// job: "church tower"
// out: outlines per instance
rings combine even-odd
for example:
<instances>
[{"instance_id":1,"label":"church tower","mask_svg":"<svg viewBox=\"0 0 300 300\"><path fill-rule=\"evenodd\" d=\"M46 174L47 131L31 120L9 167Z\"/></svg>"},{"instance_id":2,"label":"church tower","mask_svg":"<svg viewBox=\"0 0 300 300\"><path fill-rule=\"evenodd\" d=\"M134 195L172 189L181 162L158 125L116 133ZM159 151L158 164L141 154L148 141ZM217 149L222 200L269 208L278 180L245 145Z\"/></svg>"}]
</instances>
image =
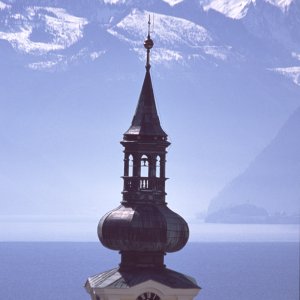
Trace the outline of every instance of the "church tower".
<instances>
[{"instance_id":1,"label":"church tower","mask_svg":"<svg viewBox=\"0 0 300 300\"><path fill-rule=\"evenodd\" d=\"M168 208L166 201L165 183L167 179L165 174L166 166L166 149L170 144L167 139L167 135L161 127L156 107L150 73L150 51L154 44L150 36L150 19L148 25L148 36L144 43L147 52L146 73L135 113L130 127L124 134L121 143L124 148L124 166L122 200L120 206L104 215L98 224L98 235L101 242L107 248L120 251L121 257L121 262L118 267L88 278L85 287L92 300L192 300L198 293L200 289L196 282L193 278L167 268L164 263L164 256L169 252L174 252L183 248L188 241L189 231L188 226L183 218Z\"/></svg>"}]
</instances>

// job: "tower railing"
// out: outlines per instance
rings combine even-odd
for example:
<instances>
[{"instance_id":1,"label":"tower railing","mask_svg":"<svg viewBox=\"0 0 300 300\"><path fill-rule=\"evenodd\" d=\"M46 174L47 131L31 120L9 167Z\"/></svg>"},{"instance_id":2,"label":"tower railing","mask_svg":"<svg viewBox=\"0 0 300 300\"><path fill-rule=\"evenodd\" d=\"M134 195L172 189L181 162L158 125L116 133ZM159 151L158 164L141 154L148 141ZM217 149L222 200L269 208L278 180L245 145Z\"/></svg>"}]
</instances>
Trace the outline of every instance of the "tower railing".
<instances>
[{"instance_id":1,"label":"tower railing","mask_svg":"<svg viewBox=\"0 0 300 300\"><path fill-rule=\"evenodd\" d=\"M165 178L151 177L139 177L123 176L124 182L124 191L145 191L149 190L164 191L165 187Z\"/></svg>"}]
</instances>

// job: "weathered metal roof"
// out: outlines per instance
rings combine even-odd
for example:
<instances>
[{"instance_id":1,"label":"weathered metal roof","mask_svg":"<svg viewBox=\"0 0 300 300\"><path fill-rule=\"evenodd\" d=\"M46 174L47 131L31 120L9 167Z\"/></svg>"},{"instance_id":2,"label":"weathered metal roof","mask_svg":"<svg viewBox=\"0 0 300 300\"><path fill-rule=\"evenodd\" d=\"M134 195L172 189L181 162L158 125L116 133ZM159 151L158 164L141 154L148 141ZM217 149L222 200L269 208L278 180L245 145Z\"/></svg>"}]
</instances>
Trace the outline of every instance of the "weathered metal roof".
<instances>
[{"instance_id":1,"label":"weathered metal roof","mask_svg":"<svg viewBox=\"0 0 300 300\"><path fill-rule=\"evenodd\" d=\"M148 71L147 69L143 84L139 99L135 113L130 127L124 134L124 138L130 138L132 135L164 137L168 137L161 127L159 118L157 112L153 90L151 78L149 69Z\"/></svg>"},{"instance_id":2,"label":"weathered metal roof","mask_svg":"<svg viewBox=\"0 0 300 300\"><path fill-rule=\"evenodd\" d=\"M98 235L103 245L113 250L134 251L146 251L173 252L177 251L184 247L188 240L189 234L188 226L183 218L171 210L165 205L145 204L135 205L135 207L126 207L122 205L108 213L100 220L98 228Z\"/></svg>"},{"instance_id":3,"label":"weathered metal roof","mask_svg":"<svg viewBox=\"0 0 300 300\"><path fill-rule=\"evenodd\" d=\"M130 288L137 285L150 280L160 283L171 288L184 289L198 289L200 288L192 277L186 275L166 268L160 269L142 269L136 268L124 271L122 271L118 268L116 268L90 277L89 277L87 281L86 285L89 284L91 288Z\"/></svg>"}]
</instances>

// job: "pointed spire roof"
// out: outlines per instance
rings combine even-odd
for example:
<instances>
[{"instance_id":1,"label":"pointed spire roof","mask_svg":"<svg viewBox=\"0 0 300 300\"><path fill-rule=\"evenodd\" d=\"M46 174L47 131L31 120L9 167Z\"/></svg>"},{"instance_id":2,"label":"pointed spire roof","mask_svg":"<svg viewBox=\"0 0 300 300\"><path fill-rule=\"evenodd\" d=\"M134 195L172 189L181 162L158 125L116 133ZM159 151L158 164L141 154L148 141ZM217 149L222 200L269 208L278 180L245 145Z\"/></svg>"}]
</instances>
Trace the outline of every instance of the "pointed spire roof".
<instances>
[{"instance_id":1,"label":"pointed spire roof","mask_svg":"<svg viewBox=\"0 0 300 300\"><path fill-rule=\"evenodd\" d=\"M135 113L130 127L124 135L126 136L130 135L149 136L166 137L167 135L161 127L159 118L157 112L153 90L151 78L149 70L147 70L146 73L139 99Z\"/></svg>"},{"instance_id":2,"label":"pointed spire roof","mask_svg":"<svg viewBox=\"0 0 300 300\"><path fill-rule=\"evenodd\" d=\"M138 136L166 138L167 134L163 130L161 127L159 118L157 112L153 90L151 78L150 73L150 50L154 45L153 41L150 37L150 17L149 15L148 30L148 34L147 38L144 42L144 46L147 51L146 72L142 88L136 110L130 127L124 134L124 138L127 139L131 137L135 139Z\"/></svg>"}]
</instances>

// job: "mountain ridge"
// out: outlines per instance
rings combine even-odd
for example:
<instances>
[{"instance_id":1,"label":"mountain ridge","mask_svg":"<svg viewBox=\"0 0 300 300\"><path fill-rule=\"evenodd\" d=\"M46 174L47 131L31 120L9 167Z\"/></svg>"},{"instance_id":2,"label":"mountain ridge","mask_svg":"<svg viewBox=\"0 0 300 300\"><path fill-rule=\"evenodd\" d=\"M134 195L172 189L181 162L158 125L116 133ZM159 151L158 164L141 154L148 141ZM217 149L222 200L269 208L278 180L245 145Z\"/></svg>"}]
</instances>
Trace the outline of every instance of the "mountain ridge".
<instances>
[{"instance_id":1,"label":"mountain ridge","mask_svg":"<svg viewBox=\"0 0 300 300\"><path fill-rule=\"evenodd\" d=\"M169 49L157 50L157 63L171 62L189 64L190 59L210 60L209 56L216 60L217 64L225 62L228 56L236 58L236 63L255 59L276 73L276 68L285 68L285 72L279 73L288 76L290 72L298 73L298 69L291 70L288 68L299 66L300 46L300 37L296 28L300 21L297 11L299 10L295 4L298 0L290 1L288 10L283 12L265 0L249 2L249 12L240 20L232 20L224 14L215 15L216 10L211 9L204 10L204 6L194 1L183 1L171 6L161 0L158 4L150 1L146 3L138 1L109 3L104 1L89 0L84 10L80 9L83 5L81 0L61 2L48 0L35 2L23 0L18 2L12 1L6 3L2 1L0 12L3 20L0 24L0 39L8 41L14 49L22 51L31 60L43 59L42 54L46 55L45 65L38 61L32 62L35 70L39 64L41 70L55 68L61 63L65 68L70 60L100 59L103 48L89 46L72 53L72 49L84 37L85 31L92 23L97 23L100 36L106 31L110 33L115 33L115 38L124 38L124 35L116 34L116 28L120 28L122 24L129 47L133 50L132 44L137 44L130 35L134 25L136 31L139 27L139 34L135 36L141 38L145 35L144 20L147 14L155 14L153 27L156 39L160 42L169 35L165 42ZM223 33L223 28L214 23L214 18L240 32L239 36L250 35L244 39L237 39L231 34L230 40ZM209 32L211 45L205 44L201 47L197 40L202 34L199 29ZM246 51L251 42L257 45L261 44L261 50L253 49L253 53ZM262 39L273 41L270 48L269 42L261 42ZM276 22L274 23L272 15L276 11ZM110 46L106 45L105 52L110 51ZM173 55L168 55L168 51L173 51ZM272 52L272 47L279 48ZM187 27L186 32L182 29ZM27 64L29 68L33 65ZM297 78L294 82L298 84ZM191 15L186 14L187 10Z\"/></svg>"}]
</instances>

